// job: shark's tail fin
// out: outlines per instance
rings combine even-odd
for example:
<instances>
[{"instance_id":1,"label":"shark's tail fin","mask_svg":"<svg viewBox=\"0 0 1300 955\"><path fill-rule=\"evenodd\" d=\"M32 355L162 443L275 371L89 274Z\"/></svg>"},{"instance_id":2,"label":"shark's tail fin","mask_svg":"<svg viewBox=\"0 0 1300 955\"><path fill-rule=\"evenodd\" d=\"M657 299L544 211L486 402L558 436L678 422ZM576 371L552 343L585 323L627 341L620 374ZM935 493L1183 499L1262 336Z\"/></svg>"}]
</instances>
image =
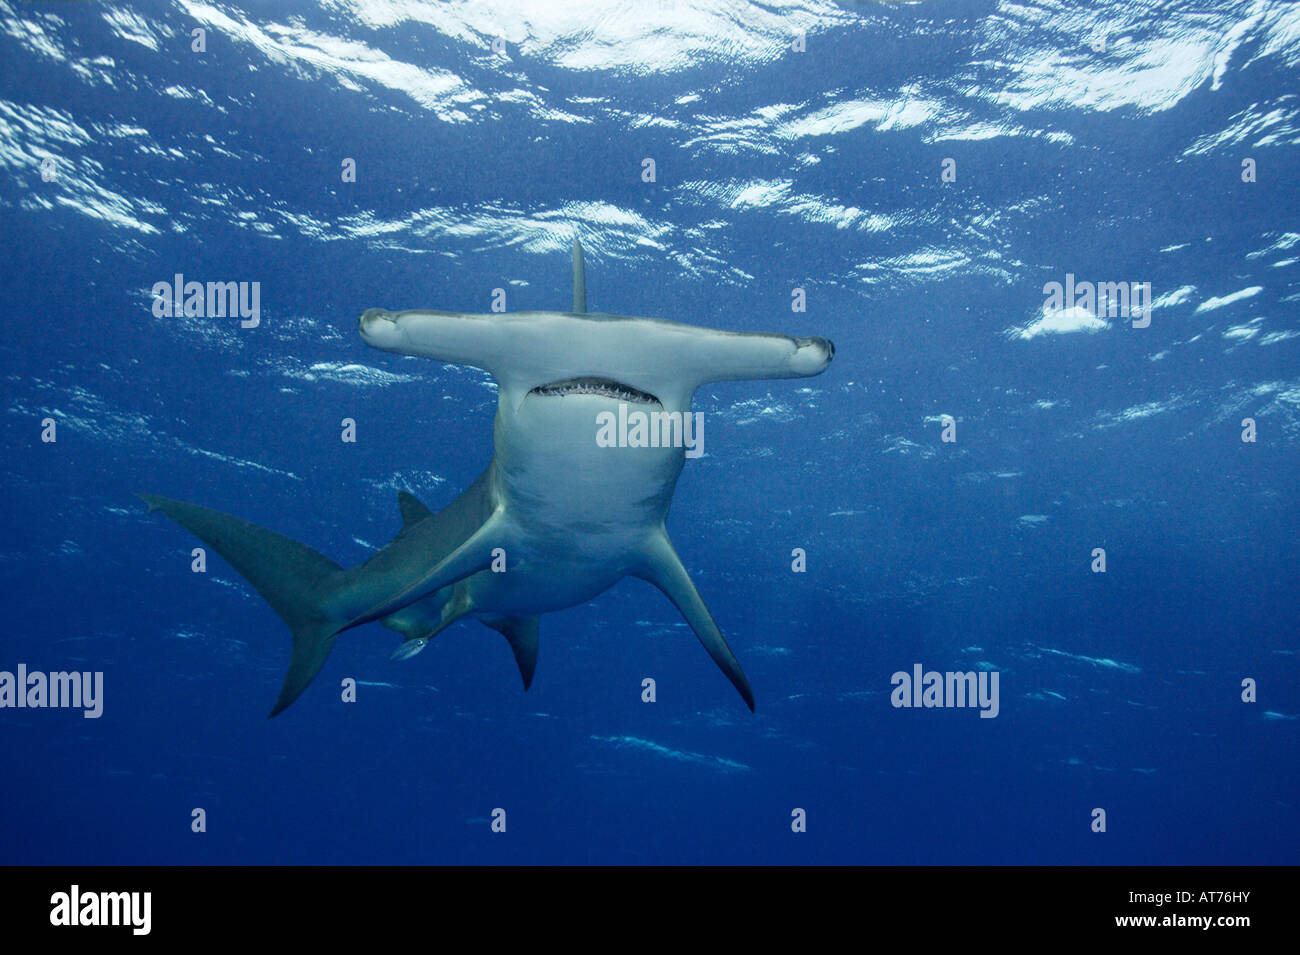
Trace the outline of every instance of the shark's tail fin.
<instances>
[{"instance_id":1,"label":"shark's tail fin","mask_svg":"<svg viewBox=\"0 0 1300 955\"><path fill-rule=\"evenodd\" d=\"M270 716L275 716L291 704L318 673L346 622L332 618L323 608L322 597L334 587L331 578L342 569L338 565L306 545L246 521L208 508L155 495L138 495L153 511L157 509L205 542L250 582L289 627L293 637L293 650L286 678Z\"/></svg>"}]
</instances>

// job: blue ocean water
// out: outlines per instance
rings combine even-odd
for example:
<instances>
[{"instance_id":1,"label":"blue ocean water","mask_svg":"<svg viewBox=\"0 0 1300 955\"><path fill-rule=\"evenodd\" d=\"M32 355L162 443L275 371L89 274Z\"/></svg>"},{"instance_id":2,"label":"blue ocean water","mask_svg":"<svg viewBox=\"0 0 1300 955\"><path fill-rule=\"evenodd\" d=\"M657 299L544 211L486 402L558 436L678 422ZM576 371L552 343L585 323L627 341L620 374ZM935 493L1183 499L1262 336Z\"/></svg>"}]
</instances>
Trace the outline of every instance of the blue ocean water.
<instances>
[{"instance_id":1,"label":"blue ocean water","mask_svg":"<svg viewBox=\"0 0 1300 955\"><path fill-rule=\"evenodd\" d=\"M9 863L1294 863L1300 855L1300 669L1297 651L1300 227L1300 6L1280 2L1158 3L506 2L0 3L0 224L5 517L0 559L6 615L0 670L102 671L102 716L66 709L0 709L0 860ZM488 311L499 288L510 311L570 307L569 244L582 236L591 309L725 328L833 338L837 357L819 378L706 385L696 396L708 452L683 470L668 525L678 551L755 688L752 716L666 598L636 579L543 620L537 680L525 694L504 640L475 622L456 623L411 661L389 661L398 636L373 624L346 633L303 698L268 722L289 654L289 632L253 589L215 554L204 574L190 572L192 538L133 497L143 491L211 506L299 539L351 566L399 531L398 490L441 508L489 461L496 388L485 372L370 350L355 332L366 307ZM999 711L892 706L893 673L924 670L998 673ZM180 273L188 280L259 283L260 320L154 315L152 288ZM1148 307L1132 318L1047 294L1067 281L1149 285Z\"/></svg>"}]
</instances>

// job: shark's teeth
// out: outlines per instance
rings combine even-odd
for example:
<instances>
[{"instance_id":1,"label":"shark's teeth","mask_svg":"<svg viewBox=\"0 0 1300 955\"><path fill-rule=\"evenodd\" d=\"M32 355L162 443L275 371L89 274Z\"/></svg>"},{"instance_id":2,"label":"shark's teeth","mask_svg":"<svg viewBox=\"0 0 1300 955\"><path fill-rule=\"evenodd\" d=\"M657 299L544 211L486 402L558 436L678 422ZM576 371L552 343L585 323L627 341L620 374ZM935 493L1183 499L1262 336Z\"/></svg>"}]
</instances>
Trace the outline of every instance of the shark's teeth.
<instances>
[{"instance_id":1,"label":"shark's teeth","mask_svg":"<svg viewBox=\"0 0 1300 955\"><path fill-rule=\"evenodd\" d=\"M594 377L582 377L550 383L533 388L529 394L542 396L561 397L571 395L597 395L631 403L660 404L659 399L654 395L613 380Z\"/></svg>"}]
</instances>

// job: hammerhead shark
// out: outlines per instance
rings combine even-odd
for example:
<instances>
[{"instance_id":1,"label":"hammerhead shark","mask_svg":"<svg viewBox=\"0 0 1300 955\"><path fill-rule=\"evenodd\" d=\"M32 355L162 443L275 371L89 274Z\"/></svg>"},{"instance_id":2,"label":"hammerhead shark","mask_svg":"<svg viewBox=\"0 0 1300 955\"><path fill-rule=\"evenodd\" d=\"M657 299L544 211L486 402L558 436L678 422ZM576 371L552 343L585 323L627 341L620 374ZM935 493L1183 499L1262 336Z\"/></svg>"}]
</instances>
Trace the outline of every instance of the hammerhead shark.
<instances>
[{"instance_id":1,"label":"hammerhead shark","mask_svg":"<svg viewBox=\"0 0 1300 955\"><path fill-rule=\"evenodd\" d=\"M393 540L360 565L346 569L301 542L212 509L151 494L140 498L197 536L244 576L286 623L293 637L291 661L271 717L292 704L316 676L341 633L375 620L406 638L392 656L408 659L454 621L470 615L507 637L527 691L535 675L540 615L589 601L629 574L651 582L672 601L753 712L752 688L673 547L664 525L687 450L678 435L697 387L715 381L808 377L824 372L835 354L826 338L716 330L664 320L586 312L585 258L574 239L572 310L477 314L431 310L365 310L359 318L359 334L367 344L385 351L480 368L496 379L498 394L492 462L466 490L436 515L406 491L398 494L403 527ZM630 409L656 415L664 441L597 441L599 423Z\"/></svg>"}]
</instances>

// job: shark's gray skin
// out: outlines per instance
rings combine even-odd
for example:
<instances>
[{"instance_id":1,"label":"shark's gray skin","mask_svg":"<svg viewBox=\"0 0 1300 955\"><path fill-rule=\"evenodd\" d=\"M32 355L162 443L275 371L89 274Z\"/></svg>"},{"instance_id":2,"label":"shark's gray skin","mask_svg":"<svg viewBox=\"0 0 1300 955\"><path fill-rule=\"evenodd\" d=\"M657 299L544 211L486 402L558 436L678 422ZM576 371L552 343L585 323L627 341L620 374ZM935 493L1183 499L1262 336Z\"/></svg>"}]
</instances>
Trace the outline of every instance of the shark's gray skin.
<instances>
[{"instance_id":1,"label":"shark's gray skin","mask_svg":"<svg viewBox=\"0 0 1300 955\"><path fill-rule=\"evenodd\" d=\"M825 338L721 331L667 321L585 312L586 291L581 247L574 241L574 311L489 314L369 309L359 319L363 341L381 350L477 367L489 371L499 386L492 461L467 490L436 515L407 493L398 496L404 525L397 537L360 566L345 569L301 543L215 510L152 495L140 497L199 537L247 578L293 631L292 660L271 717L287 708L316 676L340 633L374 620L406 636L393 657L408 658L451 622L470 614L503 634L510 643L527 690L536 666L539 615L589 601L627 575L644 578L668 595L752 711L755 702L749 683L673 548L664 524L685 456L684 447L602 447L597 444L598 414L626 405L638 410L688 413L696 388L712 381L807 377L825 371L835 350Z\"/></svg>"}]
</instances>

